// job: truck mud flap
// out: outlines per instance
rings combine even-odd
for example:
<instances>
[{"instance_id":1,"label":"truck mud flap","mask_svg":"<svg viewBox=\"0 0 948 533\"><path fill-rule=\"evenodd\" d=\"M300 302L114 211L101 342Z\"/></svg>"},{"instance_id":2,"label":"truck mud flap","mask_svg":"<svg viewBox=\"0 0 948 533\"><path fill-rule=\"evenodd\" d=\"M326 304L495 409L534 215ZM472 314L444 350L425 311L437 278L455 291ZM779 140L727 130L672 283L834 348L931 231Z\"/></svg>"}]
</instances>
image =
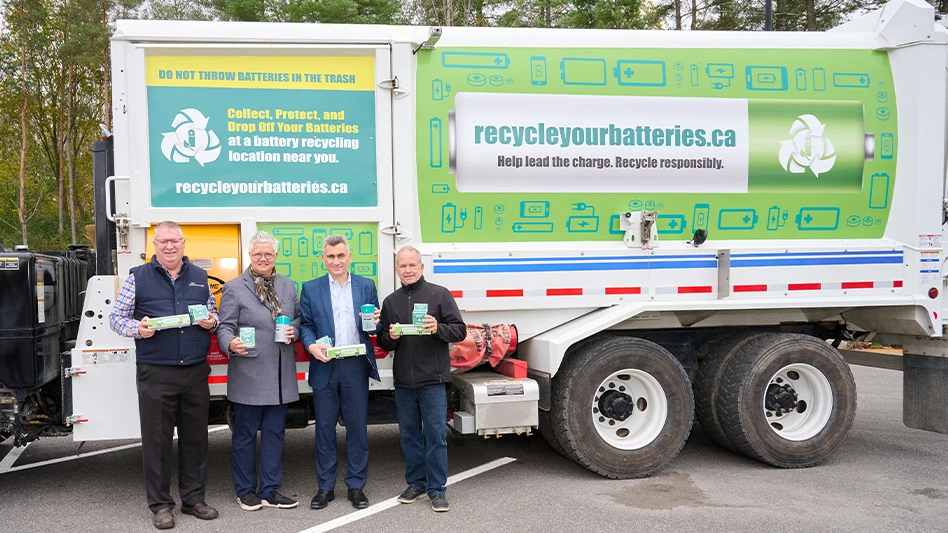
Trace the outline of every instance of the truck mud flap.
<instances>
[{"instance_id":1,"label":"truck mud flap","mask_svg":"<svg viewBox=\"0 0 948 533\"><path fill-rule=\"evenodd\" d=\"M903 355L903 422L907 427L940 433L948 434L948 362L948 357L907 354Z\"/></svg>"}]
</instances>

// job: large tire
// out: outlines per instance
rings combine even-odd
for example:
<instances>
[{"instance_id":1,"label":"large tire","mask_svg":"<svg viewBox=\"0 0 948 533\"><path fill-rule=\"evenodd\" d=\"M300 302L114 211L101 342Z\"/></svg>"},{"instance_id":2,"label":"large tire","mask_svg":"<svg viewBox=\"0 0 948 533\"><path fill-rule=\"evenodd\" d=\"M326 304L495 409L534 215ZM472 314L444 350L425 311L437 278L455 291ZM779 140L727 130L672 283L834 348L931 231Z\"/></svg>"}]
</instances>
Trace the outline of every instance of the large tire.
<instances>
[{"instance_id":1,"label":"large tire","mask_svg":"<svg viewBox=\"0 0 948 533\"><path fill-rule=\"evenodd\" d=\"M552 449L562 456L569 458L565 450L556 438L556 435L552 425L552 416L550 412L539 409L538 414L539 430L543 438Z\"/></svg>"},{"instance_id":2,"label":"large tire","mask_svg":"<svg viewBox=\"0 0 948 533\"><path fill-rule=\"evenodd\" d=\"M678 455L689 435L693 420L694 400L689 380L682 366L667 350L652 342L637 338L618 337L599 339L575 351L553 379L551 419L556 439L569 457L589 470L609 478L624 479L644 477L658 471Z\"/></svg>"},{"instance_id":3,"label":"large tire","mask_svg":"<svg viewBox=\"0 0 948 533\"><path fill-rule=\"evenodd\" d=\"M717 445L730 451L736 451L721 425L716 404L719 391L721 375L725 366L732 358L739 348L748 342L765 334L759 333L740 333L713 340L704 350L706 354L699 364L697 374L694 381L695 417L705 434Z\"/></svg>"},{"instance_id":4,"label":"large tire","mask_svg":"<svg viewBox=\"0 0 948 533\"><path fill-rule=\"evenodd\" d=\"M849 367L835 348L817 338L798 334L773 334L755 338L740 347L723 369L717 401L717 412L726 436L738 451L757 460L782 468L801 468L815 465L823 461L839 448L852 426L856 408L856 393L854 380Z\"/></svg>"}]
</instances>

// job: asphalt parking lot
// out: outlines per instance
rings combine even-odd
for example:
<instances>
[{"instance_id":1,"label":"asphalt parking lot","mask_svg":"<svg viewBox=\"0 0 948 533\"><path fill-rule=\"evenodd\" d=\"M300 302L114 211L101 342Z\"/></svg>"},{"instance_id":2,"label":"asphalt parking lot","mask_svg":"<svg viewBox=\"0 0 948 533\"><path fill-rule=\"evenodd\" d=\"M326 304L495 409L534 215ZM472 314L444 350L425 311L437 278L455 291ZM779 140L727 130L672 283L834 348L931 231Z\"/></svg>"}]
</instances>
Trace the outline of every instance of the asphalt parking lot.
<instances>
[{"instance_id":1,"label":"asphalt parking lot","mask_svg":"<svg viewBox=\"0 0 948 533\"><path fill-rule=\"evenodd\" d=\"M316 489L312 428L288 431L284 455L284 493L301 500L298 509L245 512L237 508L230 472L230 434L226 427L212 428L208 502L221 510L220 519L206 523L176 511L177 531L262 531L287 533L330 531L651 531L869 531L948 532L948 436L907 429L901 422L901 372L853 366L859 396L857 415L852 432L838 453L818 467L801 470L779 470L715 447L696 426L681 454L666 469L649 479L612 481L593 474L554 453L541 438L462 439L449 442L451 512L433 513L426 499L406 506L393 501L405 486L396 426L370 427L369 509L356 512L345 499L344 472L340 471L336 499L326 510L312 511L307 506ZM42 531L97 532L153 531L141 481L141 453L136 441L89 442L81 446L67 438L48 438L12 452L10 442L0 443L0 532ZM344 454L344 429L338 431L340 452Z\"/></svg>"}]
</instances>

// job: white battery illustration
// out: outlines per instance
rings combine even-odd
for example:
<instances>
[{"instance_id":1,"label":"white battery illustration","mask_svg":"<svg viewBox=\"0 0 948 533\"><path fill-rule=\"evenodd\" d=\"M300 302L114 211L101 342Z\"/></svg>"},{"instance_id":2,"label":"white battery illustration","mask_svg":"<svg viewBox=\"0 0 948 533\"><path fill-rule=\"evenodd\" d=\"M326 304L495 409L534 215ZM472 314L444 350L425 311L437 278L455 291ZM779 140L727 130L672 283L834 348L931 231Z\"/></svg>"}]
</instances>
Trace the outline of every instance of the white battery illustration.
<instances>
[{"instance_id":1,"label":"white battery illustration","mask_svg":"<svg viewBox=\"0 0 948 533\"><path fill-rule=\"evenodd\" d=\"M748 187L747 100L737 99L681 98L616 96L468 93L458 93L447 123L450 172L456 175L458 192L670 192L687 190L694 192L746 192Z\"/></svg>"},{"instance_id":2,"label":"white battery illustration","mask_svg":"<svg viewBox=\"0 0 948 533\"><path fill-rule=\"evenodd\" d=\"M864 161L874 158L873 134L865 132L864 107L860 101L839 101L619 96L476 93L461 93L455 96L455 109L448 112L448 162L459 192L675 192L742 193L751 190L790 191L857 191L863 188Z\"/></svg>"}]
</instances>

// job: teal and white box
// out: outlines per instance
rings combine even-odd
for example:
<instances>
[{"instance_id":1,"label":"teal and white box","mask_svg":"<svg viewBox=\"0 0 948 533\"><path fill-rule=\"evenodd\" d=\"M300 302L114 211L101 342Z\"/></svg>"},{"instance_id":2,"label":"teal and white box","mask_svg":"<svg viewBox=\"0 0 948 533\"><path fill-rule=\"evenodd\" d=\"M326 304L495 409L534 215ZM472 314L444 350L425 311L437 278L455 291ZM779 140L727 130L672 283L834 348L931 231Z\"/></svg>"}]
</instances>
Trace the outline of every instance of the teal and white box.
<instances>
[{"instance_id":1,"label":"teal and white box","mask_svg":"<svg viewBox=\"0 0 948 533\"><path fill-rule=\"evenodd\" d=\"M361 315L362 331L375 331L376 326L374 317L375 307L373 304L365 304L361 306Z\"/></svg>"},{"instance_id":2,"label":"teal and white box","mask_svg":"<svg viewBox=\"0 0 948 533\"><path fill-rule=\"evenodd\" d=\"M207 306L203 304L199 304L195 305L189 305L188 307L191 323L195 323L201 320L209 318L209 312Z\"/></svg>"},{"instance_id":3,"label":"teal and white box","mask_svg":"<svg viewBox=\"0 0 948 533\"><path fill-rule=\"evenodd\" d=\"M413 325L418 326L424 326L424 318L427 314L428 308L428 304L424 303L416 303L412 313Z\"/></svg>"},{"instance_id":4,"label":"teal and white box","mask_svg":"<svg viewBox=\"0 0 948 533\"><path fill-rule=\"evenodd\" d=\"M149 318L150 329L158 330L187 327L191 325L191 318L189 314L183 314L179 315L174 315L170 316Z\"/></svg>"},{"instance_id":5,"label":"teal and white box","mask_svg":"<svg viewBox=\"0 0 948 533\"><path fill-rule=\"evenodd\" d=\"M312 343L318 345L332 346L332 342L330 338L328 336L323 336Z\"/></svg>"},{"instance_id":6,"label":"teal and white box","mask_svg":"<svg viewBox=\"0 0 948 533\"><path fill-rule=\"evenodd\" d=\"M393 333L396 335L428 335L431 333L424 332L423 327L418 325L410 324L393 324Z\"/></svg>"},{"instance_id":7,"label":"teal and white box","mask_svg":"<svg viewBox=\"0 0 948 533\"><path fill-rule=\"evenodd\" d=\"M251 327L241 327L239 330L239 336L241 341L246 347L250 348L255 347L255 328Z\"/></svg>"},{"instance_id":8,"label":"teal and white box","mask_svg":"<svg viewBox=\"0 0 948 533\"><path fill-rule=\"evenodd\" d=\"M276 317L275 322L275 342L285 343L288 342L287 331L290 328L291 320L288 316L281 315Z\"/></svg>"},{"instance_id":9,"label":"teal and white box","mask_svg":"<svg viewBox=\"0 0 948 533\"><path fill-rule=\"evenodd\" d=\"M360 356L366 354L366 348L364 344L358 344L356 345L349 345L330 348L327 353L327 357L332 358L342 358Z\"/></svg>"}]
</instances>

